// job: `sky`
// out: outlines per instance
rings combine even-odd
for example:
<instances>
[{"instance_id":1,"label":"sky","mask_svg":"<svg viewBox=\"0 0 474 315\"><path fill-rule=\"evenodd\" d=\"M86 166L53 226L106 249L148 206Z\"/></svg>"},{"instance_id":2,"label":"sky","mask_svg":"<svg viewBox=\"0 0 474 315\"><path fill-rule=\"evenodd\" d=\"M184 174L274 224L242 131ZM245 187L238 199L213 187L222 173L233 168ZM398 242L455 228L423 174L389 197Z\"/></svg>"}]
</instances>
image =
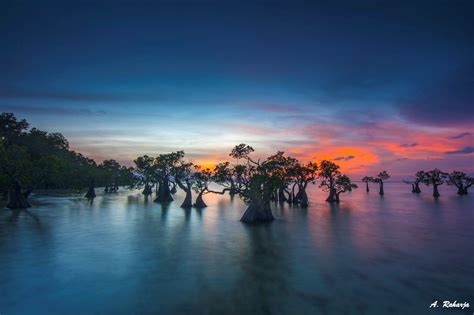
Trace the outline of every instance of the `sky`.
<instances>
[{"instance_id":1,"label":"sky","mask_svg":"<svg viewBox=\"0 0 474 315\"><path fill-rule=\"evenodd\" d=\"M14 112L18 118L26 118L32 126L52 132L61 132L68 138L71 148L99 161L112 158L129 165L138 155L153 155L182 149L194 163L209 165L225 160L233 146L242 142L254 146L256 155L265 156L281 150L303 161L329 159L339 163L343 171L352 174L375 174L384 168L394 175L407 176L418 170L438 167L446 171L459 170L474 173L474 1L370 1L290 2L184 1L154 2L99 1L53 2L3 1L0 5L0 112Z\"/></svg>"}]
</instances>

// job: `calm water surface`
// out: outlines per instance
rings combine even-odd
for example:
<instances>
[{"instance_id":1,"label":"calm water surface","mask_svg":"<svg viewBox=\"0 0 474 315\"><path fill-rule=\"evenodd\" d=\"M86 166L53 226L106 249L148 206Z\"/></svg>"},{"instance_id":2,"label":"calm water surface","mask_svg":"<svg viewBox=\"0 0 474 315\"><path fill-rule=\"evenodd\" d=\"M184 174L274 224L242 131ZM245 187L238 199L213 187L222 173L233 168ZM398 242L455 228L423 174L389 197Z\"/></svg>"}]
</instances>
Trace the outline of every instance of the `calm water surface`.
<instances>
[{"instance_id":1,"label":"calm water surface","mask_svg":"<svg viewBox=\"0 0 474 315\"><path fill-rule=\"evenodd\" d=\"M407 184L387 183L385 196L381 199L375 190L368 194L362 189L344 194L340 205L330 205L324 202L325 194L313 188L310 193L311 206L307 209L274 204L276 222L261 226L246 226L238 221L246 208L239 199L231 201L229 196L206 195L208 206L204 211L179 209L182 196L178 194L175 202L166 207L145 200L138 192L124 190L115 195L99 196L90 204L84 198L35 196L32 201L37 205L30 210L40 221L23 212L15 216L8 210L0 209L0 311L2 315L25 314L331 314L472 314L474 309L474 195L459 198L450 187L442 187L440 200L434 201L427 189L419 196L412 194ZM463 310L427 309L434 300L468 301L472 308Z\"/></svg>"}]
</instances>

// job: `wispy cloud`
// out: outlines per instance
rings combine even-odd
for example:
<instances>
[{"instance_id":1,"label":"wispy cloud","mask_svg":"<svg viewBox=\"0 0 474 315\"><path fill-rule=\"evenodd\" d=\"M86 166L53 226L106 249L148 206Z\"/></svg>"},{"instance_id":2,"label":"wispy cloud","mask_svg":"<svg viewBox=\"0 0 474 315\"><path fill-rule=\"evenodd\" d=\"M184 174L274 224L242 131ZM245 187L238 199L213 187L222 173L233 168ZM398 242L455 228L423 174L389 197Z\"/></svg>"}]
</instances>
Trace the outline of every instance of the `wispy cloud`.
<instances>
[{"instance_id":1,"label":"wispy cloud","mask_svg":"<svg viewBox=\"0 0 474 315\"><path fill-rule=\"evenodd\" d=\"M342 161L347 161L351 160L355 158L355 156L351 155L347 156L345 156L334 158L335 161L339 161L344 160Z\"/></svg>"},{"instance_id":2,"label":"wispy cloud","mask_svg":"<svg viewBox=\"0 0 474 315\"><path fill-rule=\"evenodd\" d=\"M453 136L449 137L449 139L460 139L471 135L471 133L467 132L466 132Z\"/></svg>"},{"instance_id":3,"label":"wispy cloud","mask_svg":"<svg viewBox=\"0 0 474 315\"><path fill-rule=\"evenodd\" d=\"M418 146L418 143L414 142L416 143L401 144L400 147L408 148L410 147L414 147Z\"/></svg>"},{"instance_id":4,"label":"wispy cloud","mask_svg":"<svg viewBox=\"0 0 474 315\"><path fill-rule=\"evenodd\" d=\"M465 147L463 148L458 150L450 151L445 152L445 154L467 154L474 153L474 147Z\"/></svg>"}]
</instances>

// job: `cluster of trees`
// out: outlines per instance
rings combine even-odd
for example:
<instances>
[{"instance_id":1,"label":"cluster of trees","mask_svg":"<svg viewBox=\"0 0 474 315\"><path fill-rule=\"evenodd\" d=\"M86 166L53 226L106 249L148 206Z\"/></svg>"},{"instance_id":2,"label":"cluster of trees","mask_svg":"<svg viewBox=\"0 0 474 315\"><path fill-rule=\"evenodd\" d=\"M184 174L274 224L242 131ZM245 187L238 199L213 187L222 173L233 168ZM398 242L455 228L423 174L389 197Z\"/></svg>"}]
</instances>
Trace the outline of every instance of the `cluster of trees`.
<instances>
[{"instance_id":1,"label":"cluster of trees","mask_svg":"<svg viewBox=\"0 0 474 315\"><path fill-rule=\"evenodd\" d=\"M341 174L339 166L330 161L322 161L319 166L314 162L302 163L294 158L287 156L281 151L263 160L252 158L253 147L245 144L239 144L233 148L229 156L234 159L233 163L227 161L217 164L213 170L199 166L185 160L185 155L183 151L179 151L152 157L145 155L134 160L135 166L135 178L133 186L141 188L144 195L148 197L153 194L153 187L155 187L155 202L166 203L173 201L173 194L178 187L186 194L181 207L186 208L194 207L199 208L207 207L203 196L209 193L223 194L227 192L232 196L238 195L249 205L241 220L245 222L268 222L274 219L270 205L272 201L286 202L308 207L308 199L306 191L309 184L314 184L317 178L321 180L320 187L329 193L327 201L332 202L339 202L341 194L357 187L347 175ZM222 190L216 191L210 188L211 183L219 184ZM194 205L192 196L193 192L197 194Z\"/></svg>"},{"instance_id":2,"label":"cluster of trees","mask_svg":"<svg viewBox=\"0 0 474 315\"><path fill-rule=\"evenodd\" d=\"M26 120L19 120L11 113L1 113L0 118L0 189L1 197L7 201L7 206L11 208L29 208L28 197L35 189L56 189L81 191L89 186L88 197L95 197L94 185L105 186L107 192L117 191L119 185L128 185L132 182L133 176L132 170L121 165L114 160L106 160L99 164L93 160L71 150L65 137L59 133L50 133L35 128L31 128Z\"/></svg>"},{"instance_id":3,"label":"cluster of trees","mask_svg":"<svg viewBox=\"0 0 474 315\"><path fill-rule=\"evenodd\" d=\"M142 193L148 198L155 192L154 202L167 203L174 201L173 195L180 189L186 194L181 208L206 208L204 196L210 193L224 194L228 192L231 197L238 195L249 205L241 220L248 223L272 221L274 219L271 208L271 201L286 202L304 207L308 206L307 186L319 182L319 188L328 193L327 202L340 202L340 194L358 188L347 175L341 173L339 166L332 161L324 160L317 164L313 162L303 163L281 151L264 159L255 159L251 154L255 151L250 145L240 144L234 147L229 155L233 160L219 163L212 169L202 167L186 160L183 150L154 157L143 155L134 160L135 167L129 168L122 166L115 160L106 160L99 164L93 160L71 150L67 141L61 133L49 133L32 127L24 120L18 120L12 113L2 113L0 117L0 189L10 208L29 208L28 197L34 189L62 189L87 190L86 198L95 198L95 186L105 187L105 193L114 193L122 186L142 189ZM433 197L439 197L438 186L443 184L454 185L458 188L458 194L463 195L468 193L468 188L474 184L474 179L461 172L456 171L448 174L437 169L430 171L417 172L415 181L411 182L413 193L420 193L419 183L433 186ZM374 177L365 176L362 180L369 192L369 183L378 183L380 196L384 194L384 182L391 177L387 171L382 171ZM211 190L211 183L217 183L221 190ZM193 204L193 192L196 196Z\"/></svg>"},{"instance_id":4,"label":"cluster of trees","mask_svg":"<svg viewBox=\"0 0 474 315\"><path fill-rule=\"evenodd\" d=\"M438 198L440 195L438 188L441 185L445 184L455 186L457 187L457 195L468 195L468 190L474 183L474 178L469 176L464 173L459 171L455 171L448 173L442 171L438 169L434 169L430 171L420 171L415 174L415 181L404 181L412 186L412 193L421 193L420 183L433 187L433 197Z\"/></svg>"},{"instance_id":5,"label":"cluster of trees","mask_svg":"<svg viewBox=\"0 0 474 315\"><path fill-rule=\"evenodd\" d=\"M438 198L440 195L438 188L439 186L444 184L456 186L458 189L456 194L463 195L468 195L468 190L474 183L474 178L462 172L456 171L449 173L444 172L438 169L434 169L430 171L418 171L415 175L415 179L412 181L405 180L404 182L411 185L412 189L412 193L421 193L420 184L433 187L433 197ZM384 181L390 178L390 176L387 171L382 171L376 176L366 176L362 178L362 181L366 183L366 191L369 192L369 183L378 183L379 187L379 194L384 196L384 189L383 185Z\"/></svg>"},{"instance_id":6,"label":"cluster of trees","mask_svg":"<svg viewBox=\"0 0 474 315\"><path fill-rule=\"evenodd\" d=\"M376 183L379 185L379 193L380 195L384 195L384 181L389 179L391 177L390 176L386 170L382 171L377 175L375 176L366 176L362 178L362 181L366 183L366 191L368 192L370 191L369 187L369 183L371 182Z\"/></svg>"}]
</instances>

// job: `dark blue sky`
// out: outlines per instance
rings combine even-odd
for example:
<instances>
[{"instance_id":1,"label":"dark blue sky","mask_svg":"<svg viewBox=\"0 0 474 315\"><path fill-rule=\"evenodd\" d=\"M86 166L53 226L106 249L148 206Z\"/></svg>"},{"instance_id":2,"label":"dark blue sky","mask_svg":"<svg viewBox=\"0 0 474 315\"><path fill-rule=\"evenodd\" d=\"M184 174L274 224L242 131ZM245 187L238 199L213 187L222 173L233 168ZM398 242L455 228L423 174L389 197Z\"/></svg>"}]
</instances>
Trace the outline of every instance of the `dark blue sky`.
<instances>
[{"instance_id":1,"label":"dark blue sky","mask_svg":"<svg viewBox=\"0 0 474 315\"><path fill-rule=\"evenodd\" d=\"M336 1L323 4L304 2L269 2L257 4L233 2L165 2L81 1L71 4L44 2L10 2L1 4L0 111L12 111L44 129L63 132L76 148L98 158L115 156L124 161L143 153L154 154L183 147L196 159L211 161L234 144L247 141L267 152L277 148L337 158L344 152L355 157L350 163L354 170L399 160L407 169L431 157L464 167L472 167L472 153L447 154L472 147L474 54L474 1L397 1L392 3L355 1ZM406 145L406 135L413 135L415 146ZM359 156L350 153L349 147L362 150ZM434 144L426 142L435 137L443 139ZM451 138L462 133L469 135L456 139Z\"/></svg>"}]
</instances>

